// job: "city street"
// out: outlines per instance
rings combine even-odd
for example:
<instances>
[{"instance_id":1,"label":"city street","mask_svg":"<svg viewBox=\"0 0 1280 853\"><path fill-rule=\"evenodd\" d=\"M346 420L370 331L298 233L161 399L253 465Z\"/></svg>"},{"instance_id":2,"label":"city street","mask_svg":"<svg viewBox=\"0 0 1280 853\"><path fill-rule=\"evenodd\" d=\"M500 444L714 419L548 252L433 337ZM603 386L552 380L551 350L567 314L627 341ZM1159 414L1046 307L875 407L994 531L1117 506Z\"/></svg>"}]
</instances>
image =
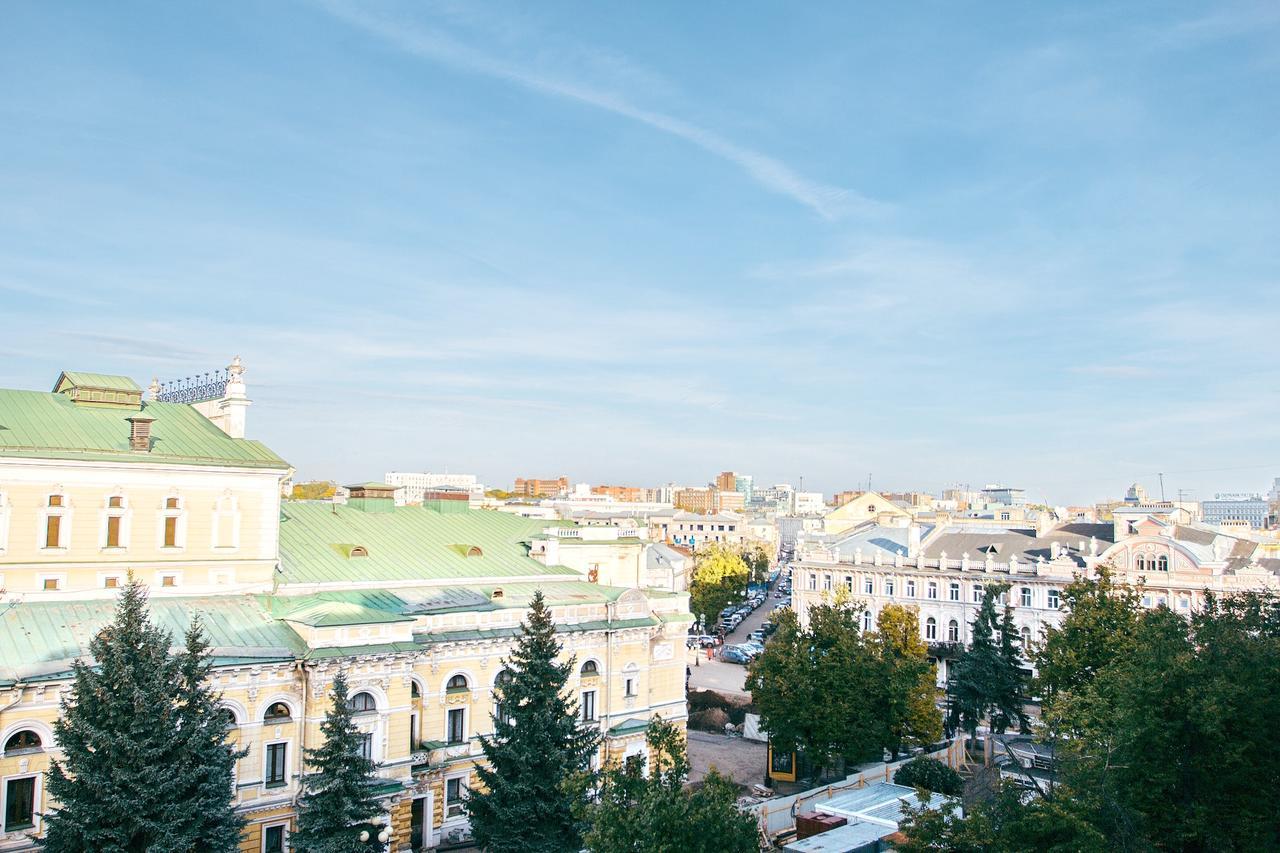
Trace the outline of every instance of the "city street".
<instances>
[{"instance_id":1,"label":"city street","mask_svg":"<svg viewBox=\"0 0 1280 853\"><path fill-rule=\"evenodd\" d=\"M710 689L727 693L747 695L744 689L747 666L706 659L706 650L698 650L701 654L696 666L691 666L690 689ZM764 604L745 618L743 622L725 638L725 645L731 645L745 641L750 633L761 626L781 600L773 597L776 581L769 589L767 598Z\"/></svg>"}]
</instances>

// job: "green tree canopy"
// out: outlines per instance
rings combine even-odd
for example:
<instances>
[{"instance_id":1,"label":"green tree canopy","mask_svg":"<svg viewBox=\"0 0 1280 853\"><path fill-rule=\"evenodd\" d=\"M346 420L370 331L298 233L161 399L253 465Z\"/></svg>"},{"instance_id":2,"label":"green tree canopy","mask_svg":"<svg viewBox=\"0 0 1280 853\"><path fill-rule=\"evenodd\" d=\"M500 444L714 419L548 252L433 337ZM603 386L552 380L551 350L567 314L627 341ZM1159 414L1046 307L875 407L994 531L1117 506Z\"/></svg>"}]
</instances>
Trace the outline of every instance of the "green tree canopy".
<instances>
[{"instance_id":1,"label":"green tree canopy","mask_svg":"<svg viewBox=\"0 0 1280 853\"><path fill-rule=\"evenodd\" d=\"M928 791L949 796L958 796L963 792L964 781L958 772L943 762L922 755L915 757L898 768L893 777L893 782L900 785L924 789Z\"/></svg>"},{"instance_id":2,"label":"green tree canopy","mask_svg":"<svg viewBox=\"0 0 1280 853\"><path fill-rule=\"evenodd\" d=\"M602 774L597 797L582 808L587 829L583 839L591 853L755 853L759 848L759 835L753 818L736 808L737 786L712 769L701 785L690 791L684 784L689 769L683 734L672 724L654 716L646 736L650 761L634 760L609 768Z\"/></svg>"},{"instance_id":3,"label":"green tree canopy","mask_svg":"<svg viewBox=\"0 0 1280 853\"><path fill-rule=\"evenodd\" d=\"M480 739L488 764L476 768L483 787L470 793L466 803L474 839L479 846L492 853L524 851L551 853L581 849L580 828L574 813L582 794L582 778L599 744L598 730L577 724L577 704L568 698L565 689L575 661L556 662L561 650L550 611L540 591L536 593L510 658L502 662L512 678L495 686L495 700L504 713L494 718L495 734Z\"/></svg>"},{"instance_id":4,"label":"green tree canopy","mask_svg":"<svg viewBox=\"0 0 1280 853\"><path fill-rule=\"evenodd\" d=\"M306 749L306 759L311 771L304 779L304 789L298 804L298 829L290 836L290 843L295 853L371 853L384 849L372 831L367 841L361 842L358 836L383 809L372 795L372 785L375 780L375 764L361 752L362 736L353 720L345 674L340 671L334 678L330 695L331 702L321 729L324 740L318 747Z\"/></svg>"},{"instance_id":5,"label":"green tree canopy","mask_svg":"<svg viewBox=\"0 0 1280 853\"><path fill-rule=\"evenodd\" d=\"M698 549L694 557L694 568L690 586L691 610L709 628L722 610L730 604L741 601L744 596L749 577L749 570L746 562L738 551L719 543L710 543Z\"/></svg>"},{"instance_id":6,"label":"green tree canopy","mask_svg":"<svg viewBox=\"0 0 1280 853\"><path fill-rule=\"evenodd\" d=\"M47 791L57 804L44 816L46 835L41 842L45 849L66 853L89 850L122 853L154 851L230 853L238 848L241 823L232 808L232 765L240 754L226 742L228 725L204 679L208 671L207 649L198 622L189 629L184 654L170 654L171 636L150 622L145 586L131 578L120 594L114 619L89 644L95 666L78 659L73 665L73 687L53 728L63 757L54 761L47 775Z\"/></svg>"},{"instance_id":7,"label":"green tree canopy","mask_svg":"<svg viewBox=\"0 0 1280 853\"><path fill-rule=\"evenodd\" d=\"M927 745L940 739L942 735L942 715L936 704L937 692L935 667L928 659L928 647L921 638L917 613L914 608L891 604L883 607L877 618L877 629L873 639L883 665L878 693L880 709L879 714L887 730L888 740L885 745L895 758L906 747Z\"/></svg>"}]
</instances>

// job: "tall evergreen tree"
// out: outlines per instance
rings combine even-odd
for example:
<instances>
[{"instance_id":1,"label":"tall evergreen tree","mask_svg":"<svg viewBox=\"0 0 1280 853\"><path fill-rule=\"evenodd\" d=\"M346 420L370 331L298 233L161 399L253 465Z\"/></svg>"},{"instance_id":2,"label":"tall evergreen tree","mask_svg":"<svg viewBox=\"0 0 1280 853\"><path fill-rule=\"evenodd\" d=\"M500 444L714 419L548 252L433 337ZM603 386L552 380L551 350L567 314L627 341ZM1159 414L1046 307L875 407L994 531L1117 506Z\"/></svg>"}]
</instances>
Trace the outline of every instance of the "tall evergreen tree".
<instances>
[{"instance_id":1,"label":"tall evergreen tree","mask_svg":"<svg viewBox=\"0 0 1280 853\"><path fill-rule=\"evenodd\" d=\"M345 675L340 671L334 679L330 695L331 706L321 727L324 740L320 747L306 749L306 760L312 771L304 777L304 790L298 802L298 829L290 836L290 843L295 853L375 853L384 849L369 821L384 811L371 793L376 764L362 754L360 734L353 721ZM361 832L368 832L368 840L360 841Z\"/></svg>"},{"instance_id":2,"label":"tall evergreen tree","mask_svg":"<svg viewBox=\"0 0 1280 853\"><path fill-rule=\"evenodd\" d=\"M234 766L248 751L237 749L228 741L233 724L232 718L218 703L219 695L208 686L212 663L201 623L197 616L186 631L184 652L179 661L179 680L177 685L178 757L175 761L179 774L177 794L184 807L179 826L191 843L181 849L233 852L238 849L245 822L234 810Z\"/></svg>"},{"instance_id":3,"label":"tall evergreen tree","mask_svg":"<svg viewBox=\"0 0 1280 853\"><path fill-rule=\"evenodd\" d=\"M203 678L209 667L198 623L189 631L187 653L180 657L170 654L171 635L150 623L145 586L131 579L120 595L113 622L95 637L89 647L96 666L79 660L73 664L73 686L54 728L64 759L54 762L47 776L47 793L59 804L45 816L47 834L41 843L48 850L67 853L91 850L106 853L185 853L235 850L240 826L231 809L232 792L230 770L233 753L225 744L226 726L207 688L192 688L190 679ZM208 816L194 814L206 809Z\"/></svg>"},{"instance_id":4,"label":"tall evergreen tree","mask_svg":"<svg viewBox=\"0 0 1280 853\"><path fill-rule=\"evenodd\" d=\"M1026 676L1021 667L1017 641L1010 609L1007 605L1001 613L997 611L997 599L1010 588L1008 584L987 584L981 605L972 625L972 642L954 666L948 689L948 726L952 731L960 727L972 735L983 720L988 718L993 731L1002 733L1014 724L1022 731L1027 728L1028 720L1023 709L1023 701L1026 691Z\"/></svg>"},{"instance_id":5,"label":"tall evergreen tree","mask_svg":"<svg viewBox=\"0 0 1280 853\"><path fill-rule=\"evenodd\" d=\"M575 661L556 663L560 650L549 608L540 590L534 597L511 656L503 662L512 677L494 689L503 714L494 716L494 735L480 737L488 765L476 768L483 787L472 792L466 802L474 839L480 847L492 853L558 853L582 849L580 830L573 810L581 795L581 778L599 744L599 731L577 725L577 704L566 696L565 688Z\"/></svg>"}]
</instances>

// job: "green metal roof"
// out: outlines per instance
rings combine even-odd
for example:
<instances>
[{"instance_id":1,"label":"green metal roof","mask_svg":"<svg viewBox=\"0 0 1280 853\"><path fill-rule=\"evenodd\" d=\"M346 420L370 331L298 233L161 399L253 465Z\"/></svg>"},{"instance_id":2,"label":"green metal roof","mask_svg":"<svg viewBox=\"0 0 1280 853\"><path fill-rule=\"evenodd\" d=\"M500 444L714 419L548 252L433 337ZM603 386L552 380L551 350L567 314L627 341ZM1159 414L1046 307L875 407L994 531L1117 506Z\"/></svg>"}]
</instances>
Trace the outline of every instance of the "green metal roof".
<instances>
[{"instance_id":1,"label":"green metal roof","mask_svg":"<svg viewBox=\"0 0 1280 853\"><path fill-rule=\"evenodd\" d=\"M632 733L647 730L649 724L647 720L640 718L633 718L624 721L613 726L608 730L608 734L614 736L618 736Z\"/></svg>"},{"instance_id":2,"label":"green metal roof","mask_svg":"<svg viewBox=\"0 0 1280 853\"><path fill-rule=\"evenodd\" d=\"M129 377L114 375L75 371L63 371L55 385L55 390L62 385L64 380L70 385L81 387L110 390L140 392L141 388Z\"/></svg>"},{"instance_id":3,"label":"green metal roof","mask_svg":"<svg viewBox=\"0 0 1280 853\"><path fill-rule=\"evenodd\" d=\"M63 394L17 390L0 389L0 456L8 456L122 462L162 462L179 464L284 469L289 465L259 441L231 438L188 404L149 402L142 405L141 414L155 419L151 426L152 449L149 453L130 450L130 425L126 419L139 413L137 409L81 406Z\"/></svg>"},{"instance_id":4,"label":"green metal roof","mask_svg":"<svg viewBox=\"0 0 1280 853\"><path fill-rule=\"evenodd\" d=\"M298 584L456 579L463 582L470 578L541 576L550 579L581 577L580 573L564 567L548 567L529 556L526 541L542 522L487 510L463 510L446 514L424 506L395 507L383 512L367 512L351 505L302 501L285 503L281 513L280 546L283 585ZM344 555L354 546L366 547L369 556L352 558ZM479 555L467 556L476 547Z\"/></svg>"},{"instance_id":5,"label":"green metal roof","mask_svg":"<svg viewBox=\"0 0 1280 853\"><path fill-rule=\"evenodd\" d=\"M89 641L114 618L115 600L106 599L62 602L22 602L0 615L0 683L58 677L70 671L72 661L78 658L89 659ZM179 645L193 615L200 614L215 662L224 663L245 660L290 660L305 653L306 645L288 625L271 617L252 596L155 598L149 603L153 622L173 634L174 643Z\"/></svg>"}]
</instances>

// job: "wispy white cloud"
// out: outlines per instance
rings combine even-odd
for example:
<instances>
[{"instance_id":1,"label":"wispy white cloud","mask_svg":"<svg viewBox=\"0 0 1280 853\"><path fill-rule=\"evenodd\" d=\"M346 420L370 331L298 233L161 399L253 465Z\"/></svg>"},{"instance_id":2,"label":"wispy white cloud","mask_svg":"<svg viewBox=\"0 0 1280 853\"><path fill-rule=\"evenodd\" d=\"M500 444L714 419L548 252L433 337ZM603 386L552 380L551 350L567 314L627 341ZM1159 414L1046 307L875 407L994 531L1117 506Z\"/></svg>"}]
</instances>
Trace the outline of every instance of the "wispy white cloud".
<instances>
[{"instance_id":1,"label":"wispy white cloud","mask_svg":"<svg viewBox=\"0 0 1280 853\"><path fill-rule=\"evenodd\" d=\"M403 20L394 21L372 14L352 4L338 0L321 0L320 8L410 54L466 72L498 79L550 96L567 99L615 114L684 140L740 168L763 187L805 205L828 221L847 214L868 216L883 213L888 206L855 191L810 180L785 163L671 114L641 107L623 95L492 56L464 44L442 32L426 29Z\"/></svg>"}]
</instances>

